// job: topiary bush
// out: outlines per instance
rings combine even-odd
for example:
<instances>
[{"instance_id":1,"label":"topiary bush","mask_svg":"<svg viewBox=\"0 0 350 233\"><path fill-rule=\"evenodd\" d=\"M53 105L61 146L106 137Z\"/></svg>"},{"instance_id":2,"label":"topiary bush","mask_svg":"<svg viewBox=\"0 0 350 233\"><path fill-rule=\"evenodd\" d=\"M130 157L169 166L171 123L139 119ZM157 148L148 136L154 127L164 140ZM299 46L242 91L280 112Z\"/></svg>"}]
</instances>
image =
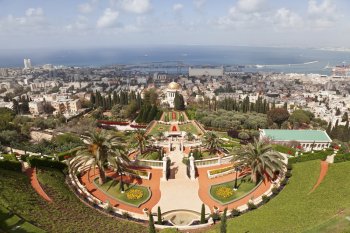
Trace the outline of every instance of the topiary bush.
<instances>
[{"instance_id":1,"label":"topiary bush","mask_svg":"<svg viewBox=\"0 0 350 233\"><path fill-rule=\"evenodd\" d=\"M264 196L263 194L262 199L263 204L267 203L268 201L269 203L270 197L266 195L265 194Z\"/></svg>"},{"instance_id":2,"label":"topiary bush","mask_svg":"<svg viewBox=\"0 0 350 233\"><path fill-rule=\"evenodd\" d=\"M64 163L60 162L56 160L52 160L52 158L40 158L33 156L29 157L28 156L27 162L33 167L46 167L53 168L61 170L63 170L68 166Z\"/></svg>"},{"instance_id":3,"label":"topiary bush","mask_svg":"<svg viewBox=\"0 0 350 233\"><path fill-rule=\"evenodd\" d=\"M252 202L248 202L247 206L248 204L248 209L251 210L253 210L257 208L257 206Z\"/></svg>"},{"instance_id":4,"label":"topiary bush","mask_svg":"<svg viewBox=\"0 0 350 233\"><path fill-rule=\"evenodd\" d=\"M19 161L5 160L0 160L0 169L10 170L14 171L21 172L22 166L20 162Z\"/></svg>"}]
</instances>

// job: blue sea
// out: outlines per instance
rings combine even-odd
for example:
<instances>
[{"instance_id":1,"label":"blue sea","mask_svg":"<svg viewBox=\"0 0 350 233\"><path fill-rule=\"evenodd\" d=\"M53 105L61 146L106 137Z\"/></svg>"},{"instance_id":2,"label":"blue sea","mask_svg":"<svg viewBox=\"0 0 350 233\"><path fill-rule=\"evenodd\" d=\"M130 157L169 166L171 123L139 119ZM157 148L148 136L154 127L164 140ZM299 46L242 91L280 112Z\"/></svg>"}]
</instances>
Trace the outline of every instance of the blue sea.
<instances>
[{"instance_id":1,"label":"blue sea","mask_svg":"<svg viewBox=\"0 0 350 233\"><path fill-rule=\"evenodd\" d=\"M320 50L309 48L284 48L229 46L161 46L159 47L140 47L118 48L80 49L63 49L57 50L49 49L15 50L8 50L4 49L0 50L0 67L23 67L23 58L30 58L33 65L40 65L47 64L71 66L89 66L94 67L121 64L143 64L179 63L193 66L200 65L227 66L242 65L250 67L245 69L247 71L267 71L305 73L312 73L329 74L331 69L324 69L327 65L332 66L346 63L350 63L350 52L328 51ZM253 68L252 65L257 65L261 68Z\"/></svg>"}]
</instances>

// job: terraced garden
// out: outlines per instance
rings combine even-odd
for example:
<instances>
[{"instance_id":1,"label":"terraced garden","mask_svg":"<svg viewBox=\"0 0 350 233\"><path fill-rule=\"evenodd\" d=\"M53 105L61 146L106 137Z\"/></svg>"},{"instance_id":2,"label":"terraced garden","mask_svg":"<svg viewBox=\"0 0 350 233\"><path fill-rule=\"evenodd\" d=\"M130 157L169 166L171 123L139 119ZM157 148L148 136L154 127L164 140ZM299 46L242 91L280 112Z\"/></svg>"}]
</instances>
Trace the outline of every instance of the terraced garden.
<instances>
[{"instance_id":1,"label":"terraced garden","mask_svg":"<svg viewBox=\"0 0 350 233\"><path fill-rule=\"evenodd\" d=\"M318 188L314 192L309 193L315 184L318 178L320 170L320 160L306 162L293 164L293 175L288 184L278 196L265 205L258 209L228 221L228 232L274 232L278 233L285 232L347 232L350 227L350 222L346 218L350 213L350 183L347 178L350 170L350 162L346 162L337 164L331 164L325 178ZM218 226L208 231L211 233L220 231Z\"/></svg>"},{"instance_id":2,"label":"terraced garden","mask_svg":"<svg viewBox=\"0 0 350 233\"><path fill-rule=\"evenodd\" d=\"M9 208L13 213L24 218L30 223L48 232L136 232L147 232L147 228L133 222L129 222L124 220L119 220L109 217L98 212L83 204L69 189L65 184L65 177L60 171L48 169L40 169L38 173L38 178L44 189L53 200L53 203L50 204L45 201L34 191L30 185L28 177L21 173L10 171L0 170L0 204L5 207ZM21 231L17 230L12 232L35 232L37 231ZM3 229L7 232L11 232L6 229Z\"/></svg>"}]
</instances>

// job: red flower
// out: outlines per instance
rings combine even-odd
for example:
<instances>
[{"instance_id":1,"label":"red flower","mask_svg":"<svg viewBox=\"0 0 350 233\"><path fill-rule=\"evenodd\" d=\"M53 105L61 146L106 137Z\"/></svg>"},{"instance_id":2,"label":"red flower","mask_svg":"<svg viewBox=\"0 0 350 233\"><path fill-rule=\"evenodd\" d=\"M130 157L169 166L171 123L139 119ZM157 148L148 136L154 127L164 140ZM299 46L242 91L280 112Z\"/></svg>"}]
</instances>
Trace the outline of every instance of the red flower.
<instances>
[{"instance_id":1,"label":"red flower","mask_svg":"<svg viewBox=\"0 0 350 233\"><path fill-rule=\"evenodd\" d=\"M291 151L287 151L289 152L287 153L291 155L293 153Z\"/></svg>"},{"instance_id":2,"label":"red flower","mask_svg":"<svg viewBox=\"0 0 350 233\"><path fill-rule=\"evenodd\" d=\"M71 157L69 155L65 155L64 158L65 159L67 159Z\"/></svg>"}]
</instances>

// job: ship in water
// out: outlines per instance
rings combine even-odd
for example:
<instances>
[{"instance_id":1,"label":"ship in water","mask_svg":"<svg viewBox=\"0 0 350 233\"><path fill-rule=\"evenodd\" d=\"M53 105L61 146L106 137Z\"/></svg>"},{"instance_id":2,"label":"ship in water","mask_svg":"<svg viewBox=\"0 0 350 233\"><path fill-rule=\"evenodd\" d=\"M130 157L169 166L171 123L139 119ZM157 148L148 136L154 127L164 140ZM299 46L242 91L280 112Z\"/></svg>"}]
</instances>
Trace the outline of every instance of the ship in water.
<instances>
[{"instance_id":1,"label":"ship in water","mask_svg":"<svg viewBox=\"0 0 350 233\"><path fill-rule=\"evenodd\" d=\"M332 76L335 78L342 78L346 77L344 78L350 77L350 64L345 64L347 63L343 62L342 65L337 65L332 68Z\"/></svg>"}]
</instances>

